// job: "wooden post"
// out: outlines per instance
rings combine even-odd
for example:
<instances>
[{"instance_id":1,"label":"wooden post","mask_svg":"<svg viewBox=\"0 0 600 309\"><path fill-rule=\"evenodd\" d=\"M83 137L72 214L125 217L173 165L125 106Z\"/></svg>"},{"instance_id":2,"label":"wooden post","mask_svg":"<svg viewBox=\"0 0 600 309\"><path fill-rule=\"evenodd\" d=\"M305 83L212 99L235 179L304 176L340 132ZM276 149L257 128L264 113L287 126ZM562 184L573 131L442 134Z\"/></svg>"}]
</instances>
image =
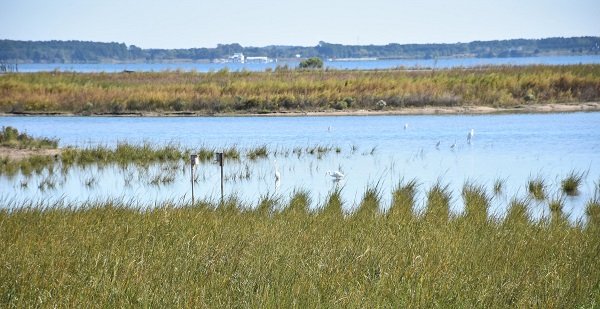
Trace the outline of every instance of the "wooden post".
<instances>
[{"instance_id":1,"label":"wooden post","mask_svg":"<svg viewBox=\"0 0 600 309\"><path fill-rule=\"evenodd\" d=\"M190 164L191 177L192 201L192 205L193 205L195 201L194 196L194 167L199 163L198 156L194 154L193 153L190 157Z\"/></svg>"},{"instance_id":2,"label":"wooden post","mask_svg":"<svg viewBox=\"0 0 600 309\"><path fill-rule=\"evenodd\" d=\"M216 157L217 161L220 166L221 172L220 170L221 176L221 203L223 203L224 195L224 179L223 175L224 157L224 153L220 152L218 153L216 153Z\"/></svg>"}]
</instances>

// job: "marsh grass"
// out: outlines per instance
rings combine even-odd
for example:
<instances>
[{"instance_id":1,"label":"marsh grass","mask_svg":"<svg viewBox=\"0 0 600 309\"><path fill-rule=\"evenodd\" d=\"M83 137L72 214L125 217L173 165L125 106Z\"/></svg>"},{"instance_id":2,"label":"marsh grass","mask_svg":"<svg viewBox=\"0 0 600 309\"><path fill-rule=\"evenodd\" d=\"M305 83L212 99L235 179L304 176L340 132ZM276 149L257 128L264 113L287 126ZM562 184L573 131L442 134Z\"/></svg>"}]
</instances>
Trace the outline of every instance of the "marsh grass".
<instances>
[{"instance_id":1,"label":"marsh grass","mask_svg":"<svg viewBox=\"0 0 600 309\"><path fill-rule=\"evenodd\" d=\"M594 194L588 201L586 205L586 213L591 222L590 226L596 226L600 232L600 181L597 182L595 187Z\"/></svg>"},{"instance_id":2,"label":"marsh grass","mask_svg":"<svg viewBox=\"0 0 600 309\"><path fill-rule=\"evenodd\" d=\"M578 195L579 191L579 187L581 184L587 173L585 172L578 173L573 170L568 174L566 178L561 181L561 187L564 193L570 196L573 196Z\"/></svg>"},{"instance_id":3,"label":"marsh grass","mask_svg":"<svg viewBox=\"0 0 600 309\"><path fill-rule=\"evenodd\" d=\"M424 216L427 221L444 222L449 219L450 211L449 209L450 205L451 196L451 192L449 188L449 184L444 185L439 181L433 185L427 193L427 202Z\"/></svg>"},{"instance_id":4,"label":"marsh grass","mask_svg":"<svg viewBox=\"0 0 600 309\"><path fill-rule=\"evenodd\" d=\"M465 215L473 221L478 222L487 220L488 216L489 203L490 197L488 196L484 187L476 184L467 182L463 185L462 196L464 201L465 207Z\"/></svg>"},{"instance_id":5,"label":"marsh grass","mask_svg":"<svg viewBox=\"0 0 600 309\"><path fill-rule=\"evenodd\" d=\"M544 200L546 197L546 184L543 178L539 176L535 178L528 180L528 186L527 184L528 191L531 196L537 200Z\"/></svg>"},{"instance_id":6,"label":"marsh grass","mask_svg":"<svg viewBox=\"0 0 600 309\"><path fill-rule=\"evenodd\" d=\"M493 191L495 196L497 196L501 195L504 189L506 181L506 179L498 178L495 181L494 179L493 187Z\"/></svg>"},{"instance_id":7,"label":"marsh grass","mask_svg":"<svg viewBox=\"0 0 600 309\"><path fill-rule=\"evenodd\" d=\"M101 145L83 148L68 147L61 149L60 154L55 156L41 155L33 155L18 160L0 156L0 175L14 176L19 173L28 176L34 173L39 174L46 170L50 170L59 164L64 174L73 166L84 167L96 164L99 168L111 164L116 164L121 167L132 165L139 167L148 167L153 164L188 162L190 154L197 154L200 162L205 163L215 163L215 153L224 152L225 161L239 161L243 158L253 161L260 159L268 158L272 151L265 145L247 149L240 149L235 146L231 146L219 149L215 148L201 147L193 150L176 144L169 144L162 146L158 146L147 143L139 145L124 143L118 143L115 148ZM320 158L325 154L339 148L331 146L316 145L303 148L298 146L292 150L279 149L274 151L285 154L291 152L300 157L305 154L313 154ZM183 168L187 168L188 163ZM240 177L246 179L249 177Z\"/></svg>"},{"instance_id":8,"label":"marsh grass","mask_svg":"<svg viewBox=\"0 0 600 309\"><path fill-rule=\"evenodd\" d=\"M134 201L89 202L77 205L62 202L44 207L35 203L28 203L0 209L0 307L247 307L439 307L592 307L600 301L600 261L597 257L600 244L597 233L598 221L590 220L588 227L535 223L526 216L527 200L514 200L505 221L481 220L469 215L449 220L445 211L429 212L425 218L411 212L416 182L411 180L398 185L389 215L373 212L379 208L377 188L368 187L357 213L343 216L339 188L332 191L321 210L309 211L310 198L307 190L296 191L280 212L272 210L283 201L267 195L253 208L232 195L223 201L197 201L193 206L169 201L148 209ZM447 187L438 183L429 190L427 204L430 209L446 208L449 197ZM476 196L469 203L484 201L480 186L468 185L463 194ZM589 208L593 216L600 208L597 197Z\"/></svg>"},{"instance_id":9,"label":"marsh grass","mask_svg":"<svg viewBox=\"0 0 600 309\"><path fill-rule=\"evenodd\" d=\"M255 148L251 149L246 153L246 157L251 160L255 160L265 158L267 158L269 154L269 151L266 145L262 145Z\"/></svg>"},{"instance_id":10,"label":"marsh grass","mask_svg":"<svg viewBox=\"0 0 600 309\"><path fill-rule=\"evenodd\" d=\"M386 70L374 71L348 70L256 72L150 72L130 74L106 73L43 72L27 74L9 74L0 79L0 111L16 113L48 111L71 112L85 115L151 112L163 112L174 113L196 111L209 114L250 112L255 113L268 113L282 111L316 111L340 109L379 109L377 102L386 101L386 109L399 109L407 107L478 105L506 107L524 104L544 104L552 102L587 102L600 100L600 64L536 66L502 66L435 70L435 75L430 71Z\"/></svg>"}]
</instances>

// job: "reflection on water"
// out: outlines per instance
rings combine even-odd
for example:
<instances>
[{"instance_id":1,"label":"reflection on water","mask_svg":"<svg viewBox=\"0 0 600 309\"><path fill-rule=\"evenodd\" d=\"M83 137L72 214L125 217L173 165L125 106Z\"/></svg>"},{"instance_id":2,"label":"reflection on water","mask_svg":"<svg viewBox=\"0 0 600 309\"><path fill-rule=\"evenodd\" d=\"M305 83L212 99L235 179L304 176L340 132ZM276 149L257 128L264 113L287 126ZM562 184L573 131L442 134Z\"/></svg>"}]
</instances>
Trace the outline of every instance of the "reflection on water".
<instances>
[{"instance_id":1,"label":"reflection on water","mask_svg":"<svg viewBox=\"0 0 600 309\"><path fill-rule=\"evenodd\" d=\"M484 185L489 196L493 196L491 212L501 217L512 199L527 197L527 181L538 176L545 180L549 198L558 197L562 180L572 171L587 172L578 196L565 198L565 210L574 221L584 216L586 202L594 193L594 183L600 180L599 154L600 146L600 113L574 113L574 114L455 116L302 117L273 118L269 117L125 118L45 117L0 117L0 126L10 125L34 135L61 138L61 146L70 145L84 146L100 144L114 146L119 140L134 143L148 142L159 145L169 142L192 148L203 146L216 148L234 145L243 149L265 144L270 152L268 158L253 160L243 157L238 161L226 161L223 174L225 196L235 195L252 204L265 197L277 197L284 203L297 190L308 190L312 199L312 208L320 208L334 188L340 188L345 210L350 211L356 208L367 188L376 187L381 193L383 208L389 207L393 189L403 180L416 179L420 184L417 193L417 210L422 209L427 191L436 183L447 184L452 194L451 205L454 212L463 212L462 187L467 182ZM53 170L30 176L0 177L0 196L5 206L24 200L42 200L48 202L58 199L73 201L117 199L134 200L147 205L166 200L191 200L191 179L189 161L181 161L144 166L132 165L123 167L117 165L77 167L64 171L58 166ZM195 198L220 199L220 167L214 163L202 163L195 168ZM531 215L537 218L548 216L547 201L532 204ZM495 195L492 189L496 180L504 180L501 193ZM316 146L329 147L331 151L319 153ZM342 173L344 177L331 177L336 172Z\"/></svg>"}]
</instances>

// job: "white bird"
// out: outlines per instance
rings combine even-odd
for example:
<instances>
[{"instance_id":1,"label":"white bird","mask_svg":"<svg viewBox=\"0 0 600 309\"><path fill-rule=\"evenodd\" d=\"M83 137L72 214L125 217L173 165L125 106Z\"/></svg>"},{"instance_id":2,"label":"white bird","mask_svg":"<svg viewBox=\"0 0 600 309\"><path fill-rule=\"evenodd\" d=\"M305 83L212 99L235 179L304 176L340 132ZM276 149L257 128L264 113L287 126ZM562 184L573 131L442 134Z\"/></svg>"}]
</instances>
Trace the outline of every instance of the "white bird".
<instances>
[{"instance_id":1,"label":"white bird","mask_svg":"<svg viewBox=\"0 0 600 309\"><path fill-rule=\"evenodd\" d=\"M404 126L404 130L405 130L409 127L408 123L405 123Z\"/></svg>"},{"instance_id":2,"label":"white bird","mask_svg":"<svg viewBox=\"0 0 600 309\"><path fill-rule=\"evenodd\" d=\"M280 179L281 178L277 163L276 159L274 162L275 168L275 180L277 183Z\"/></svg>"},{"instance_id":3,"label":"white bird","mask_svg":"<svg viewBox=\"0 0 600 309\"><path fill-rule=\"evenodd\" d=\"M467 136L467 140L470 145L472 139L474 135L474 129L471 129Z\"/></svg>"},{"instance_id":4,"label":"white bird","mask_svg":"<svg viewBox=\"0 0 600 309\"><path fill-rule=\"evenodd\" d=\"M334 180L338 181L343 178L345 177L345 175L339 171L335 171L333 172L329 171L325 174L331 176Z\"/></svg>"}]
</instances>

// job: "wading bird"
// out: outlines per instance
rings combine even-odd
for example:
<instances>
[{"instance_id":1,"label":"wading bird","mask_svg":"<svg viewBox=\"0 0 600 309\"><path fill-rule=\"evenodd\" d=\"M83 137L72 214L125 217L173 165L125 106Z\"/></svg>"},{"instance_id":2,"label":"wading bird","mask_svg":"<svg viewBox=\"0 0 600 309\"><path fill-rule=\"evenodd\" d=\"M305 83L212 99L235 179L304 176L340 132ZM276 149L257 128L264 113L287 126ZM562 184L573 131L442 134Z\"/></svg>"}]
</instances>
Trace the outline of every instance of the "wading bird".
<instances>
[{"instance_id":1,"label":"wading bird","mask_svg":"<svg viewBox=\"0 0 600 309\"><path fill-rule=\"evenodd\" d=\"M474 129L471 129L467 136L467 140L470 145L472 139L474 135Z\"/></svg>"},{"instance_id":2,"label":"wading bird","mask_svg":"<svg viewBox=\"0 0 600 309\"><path fill-rule=\"evenodd\" d=\"M277 161L275 160L274 159L274 164L275 170L274 174L275 176L275 180L276 182L280 181L280 173L278 167Z\"/></svg>"},{"instance_id":3,"label":"wading bird","mask_svg":"<svg viewBox=\"0 0 600 309\"><path fill-rule=\"evenodd\" d=\"M345 175L339 171L333 171L335 172L327 171L326 175L327 175L331 176L334 180L338 181L345 177Z\"/></svg>"}]
</instances>

